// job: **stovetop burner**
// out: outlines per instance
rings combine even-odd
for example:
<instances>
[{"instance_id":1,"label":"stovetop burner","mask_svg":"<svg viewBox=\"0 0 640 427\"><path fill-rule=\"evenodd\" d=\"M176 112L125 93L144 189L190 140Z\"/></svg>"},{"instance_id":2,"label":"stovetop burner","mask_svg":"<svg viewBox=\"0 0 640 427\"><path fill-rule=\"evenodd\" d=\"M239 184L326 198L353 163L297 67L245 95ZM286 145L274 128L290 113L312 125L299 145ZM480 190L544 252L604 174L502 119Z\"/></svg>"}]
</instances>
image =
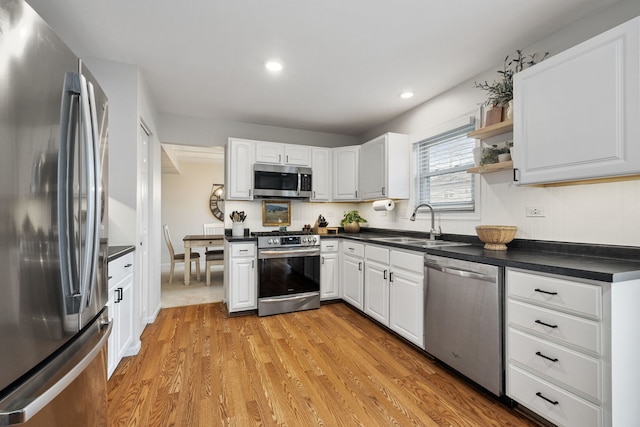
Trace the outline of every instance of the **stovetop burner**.
<instances>
[{"instance_id":1,"label":"stovetop burner","mask_svg":"<svg viewBox=\"0 0 640 427\"><path fill-rule=\"evenodd\" d=\"M259 237L280 236L290 236L305 235L309 235L314 234L313 232L300 230L298 231L283 231L276 230L269 232L252 232L251 235L255 237Z\"/></svg>"}]
</instances>

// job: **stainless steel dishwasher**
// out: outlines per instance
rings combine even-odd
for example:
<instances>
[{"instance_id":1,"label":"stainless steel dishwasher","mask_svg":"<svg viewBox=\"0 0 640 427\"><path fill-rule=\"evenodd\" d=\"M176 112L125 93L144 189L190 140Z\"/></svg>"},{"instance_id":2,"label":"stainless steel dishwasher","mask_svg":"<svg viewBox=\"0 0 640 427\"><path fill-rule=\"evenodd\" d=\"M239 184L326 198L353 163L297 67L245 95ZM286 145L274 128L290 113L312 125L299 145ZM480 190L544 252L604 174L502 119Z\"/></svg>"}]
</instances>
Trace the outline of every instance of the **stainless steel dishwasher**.
<instances>
[{"instance_id":1,"label":"stainless steel dishwasher","mask_svg":"<svg viewBox=\"0 0 640 427\"><path fill-rule=\"evenodd\" d=\"M500 267L426 254L425 259L425 277L426 281L424 326L425 336L425 350L433 356L496 395L502 397L504 388L502 306L504 275Z\"/></svg>"}]
</instances>

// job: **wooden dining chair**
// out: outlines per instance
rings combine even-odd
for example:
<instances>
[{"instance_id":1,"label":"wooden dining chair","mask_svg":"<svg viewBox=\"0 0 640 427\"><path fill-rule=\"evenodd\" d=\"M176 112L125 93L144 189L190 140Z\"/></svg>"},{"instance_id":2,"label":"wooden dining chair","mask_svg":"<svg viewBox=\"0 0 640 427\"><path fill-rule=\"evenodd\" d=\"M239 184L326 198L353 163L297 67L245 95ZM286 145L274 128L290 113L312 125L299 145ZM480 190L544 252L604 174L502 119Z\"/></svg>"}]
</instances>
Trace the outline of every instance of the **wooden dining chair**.
<instances>
[{"instance_id":1,"label":"wooden dining chair","mask_svg":"<svg viewBox=\"0 0 640 427\"><path fill-rule=\"evenodd\" d=\"M169 229L167 224L164 224L163 227L164 237L169 251L171 263L169 282L171 285L173 276L175 264L178 262L184 263L185 259L185 253L180 253L176 254L174 250L170 235ZM199 282L200 278L200 254L197 252L191 252L190 258L190 262L194 262L196 269L196 277ZM185 265L185 268L189 267Z\"/></svg>"},{"instance_id":2,"label":"wooden dining chair","mask_svg":"<svg viewBox=\"0 0 640 427\"><path fill-rule=\"evenodd\" d=\"M224 246L218 246L211 248L207 247L205 251L206 286L210 286L211 282L211 267L214 265L224 265ZM224 235L224 224L203 224L203 231L205 235Z\"/></svg>"}]
</instances>

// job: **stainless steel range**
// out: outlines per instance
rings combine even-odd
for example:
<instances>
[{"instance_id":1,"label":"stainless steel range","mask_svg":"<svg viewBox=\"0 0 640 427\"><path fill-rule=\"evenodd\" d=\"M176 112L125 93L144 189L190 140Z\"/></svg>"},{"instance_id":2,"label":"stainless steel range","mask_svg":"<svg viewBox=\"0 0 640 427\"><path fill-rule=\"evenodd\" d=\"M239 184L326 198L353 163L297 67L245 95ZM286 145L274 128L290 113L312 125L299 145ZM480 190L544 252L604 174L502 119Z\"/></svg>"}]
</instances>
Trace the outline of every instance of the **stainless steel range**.
<instances>
[{"instance_id":1,"label":"stainless steel range","mask_svg":"<svg viewBox=\"0 0 640 427\"><path fill-rule=\"evenodd\" d=\"M259 232L251 234L258 237L258 315L263 316L319 308L320 304L320 239L318 235L302 232Z\"/></svg>"}]
</instances>

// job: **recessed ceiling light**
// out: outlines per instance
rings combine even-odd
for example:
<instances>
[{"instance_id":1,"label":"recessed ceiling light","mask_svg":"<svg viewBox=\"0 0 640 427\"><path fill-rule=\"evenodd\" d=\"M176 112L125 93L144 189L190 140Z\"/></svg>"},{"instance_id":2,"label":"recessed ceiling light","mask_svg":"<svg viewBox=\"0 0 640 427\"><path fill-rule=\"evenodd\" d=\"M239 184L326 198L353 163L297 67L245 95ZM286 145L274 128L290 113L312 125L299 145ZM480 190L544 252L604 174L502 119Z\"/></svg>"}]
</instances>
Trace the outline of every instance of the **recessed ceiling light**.
<instances>
[{"instance_id":1,"label":"recessed ceiling light","mask_svg":"<svg viewBox=\"0 0 640 427\"><path fill-rule=\"evenodd\" d=\"M403 99L408 99L414 96L414 93L410 91L406 91L399 93L398 96Z\"/></svg>"},{"instance_id":2,"label":"recessed ceiling light","mask_svg":"<svg viewBox=\"0 0 640 427\"><path fill-rule=\"evenodd\" d=\"M278 72L282 70L283 68L283 64L277 61L270 61L265 64L265 68L270 71L274 72Z\"/></svg>"}]
</instances>

